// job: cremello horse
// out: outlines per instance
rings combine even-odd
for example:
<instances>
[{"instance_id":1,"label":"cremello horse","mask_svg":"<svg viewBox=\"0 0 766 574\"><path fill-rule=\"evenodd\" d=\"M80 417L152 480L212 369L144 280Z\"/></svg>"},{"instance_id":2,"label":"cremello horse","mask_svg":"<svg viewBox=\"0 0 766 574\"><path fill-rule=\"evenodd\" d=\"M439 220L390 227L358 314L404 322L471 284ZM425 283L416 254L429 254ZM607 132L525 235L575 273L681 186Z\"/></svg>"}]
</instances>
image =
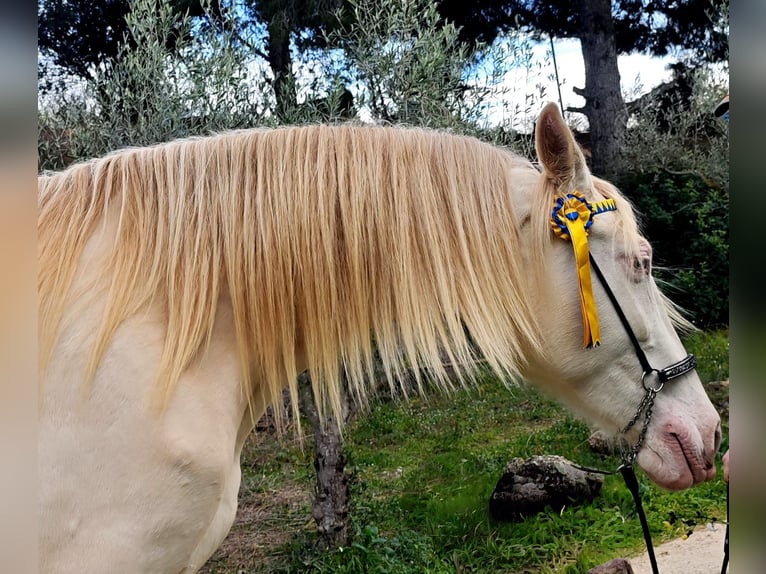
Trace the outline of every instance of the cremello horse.
<instances>
[{"instance_id":1,"label":"cremello horse","mask_svg":"<svg viewBox=\"0 0 766 574\"><path fill-rule=\"evenodd\" d=\"M309 368L319 406L330 415L339 410L339 381L346 379L352 396L364 402L376 347L391 386L407 368L449 387L442 361L471 366L479 356L504 376L526 377L608 431L625 428L643 397L642 370L625 329L599 283L579 274L571 244L550 231L553 204L576 190L586 206L610 206L593 220L584 244L597 261L648 358L663 367L686 356L671 319L675 315L651 279L649 245L640 237L631 207L613 186L590 175L581 152L555 106L547 105L538 120L535 141L543 172L511 153L469 138L416 129L348 126L319 126L244 131L123 151L39 179L40 414L39 457L41 566L46 573L192 572L200 568L226 536L236 512L242 446L255 421L286 387L295 395L297 374ZM638 463L657 485L680 490L714 477L720 420L693 370L669 383L657 399ZM587 309L586 342L602 344L585 349L582 334ZM635 441L639 424L626 437Z\"/></svg>"}]
</instances>

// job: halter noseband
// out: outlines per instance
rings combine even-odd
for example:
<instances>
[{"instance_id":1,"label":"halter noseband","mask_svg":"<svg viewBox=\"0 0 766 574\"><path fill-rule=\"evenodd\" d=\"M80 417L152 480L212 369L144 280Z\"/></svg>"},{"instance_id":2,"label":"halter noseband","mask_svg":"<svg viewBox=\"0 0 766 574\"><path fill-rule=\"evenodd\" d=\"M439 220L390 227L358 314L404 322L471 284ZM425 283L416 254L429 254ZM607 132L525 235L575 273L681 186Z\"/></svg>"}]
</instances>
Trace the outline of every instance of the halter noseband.
<instances>
[{"instance_id":1,"label":"halter noseband","mask_svg":"<svg viewBox=\"0 0 766 574\"><path fill-rule=\"evenodd\" d=\"M617 299L589 250L587 236L595 215L617 209L615 201L610 199L590 204L580 192L573 192L555 202L550 221L552 229L557 236L572 243L577 264L579 289L584 331L584 347L589 348L597 347L600 343L600 334L595 303L592 290L590 271L591 266L611 302L632 344L643 371L641 380L644 391L644 395L633 417L620 432L624 435L636 424L643 414L644 418L637 442L629 451L622 451L622 464L614 471L606 471L578 466L581 470L603 474L621 474L635 501L653 573L658 574L658 568L647 521L641 502L638 483L633 467L637 455L643 444L651 419L655 397L663 388L665 383L693 370L697 363L695 356L690 353L683 359L663 369L653 369ZM728 554L725 554L724 567L725 572Z\"/></svg>"}]
</instances>

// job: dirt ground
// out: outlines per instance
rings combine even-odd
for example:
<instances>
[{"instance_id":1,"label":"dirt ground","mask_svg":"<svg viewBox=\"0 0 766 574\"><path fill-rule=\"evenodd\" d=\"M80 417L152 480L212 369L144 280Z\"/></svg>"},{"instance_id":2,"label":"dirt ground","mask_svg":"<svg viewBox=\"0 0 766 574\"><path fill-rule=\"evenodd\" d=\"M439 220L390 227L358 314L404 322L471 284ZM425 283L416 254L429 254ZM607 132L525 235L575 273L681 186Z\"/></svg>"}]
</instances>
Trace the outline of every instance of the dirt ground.
<instances>
[{"instance_id":1,"label":"dirt ground","mask_svg":"<svg viewBox=\"0 0 766 574\"><path fill-rule=\"evenodd\" d=\"M267 571L270 563L281 558L274 551L287 543L296 531L313 524L308 516L310 496L306 489L293 485L279 490L252 496L240 503L234 525L221 546L200 571L200 574L225 574Z\"/></svg>"},{"instance_id":2,"label":"dirt ground","mask_svg":"<svg viewBox=\"0 0 766 574\"><path fill-rule=\"evenodd\" d=\"M660 574L720 574L724 553L725 525L717 524L714 531L703 527L696 530L686 539L676 539L655 547L655 554ZM629 558L634 574L652 574L651 565L647 552L638 556Z\"/></svg>"}]
</instances>

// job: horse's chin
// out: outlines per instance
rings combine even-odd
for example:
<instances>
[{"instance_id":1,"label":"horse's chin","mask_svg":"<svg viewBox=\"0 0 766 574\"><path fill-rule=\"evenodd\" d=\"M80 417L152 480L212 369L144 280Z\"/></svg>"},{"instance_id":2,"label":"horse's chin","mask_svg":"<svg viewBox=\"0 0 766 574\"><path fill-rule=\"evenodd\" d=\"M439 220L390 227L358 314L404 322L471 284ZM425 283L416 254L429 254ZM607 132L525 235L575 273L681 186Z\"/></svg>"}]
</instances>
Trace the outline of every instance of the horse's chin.
<instances>
[{"instance_id":1,"label":"horse's chin","mask_svg":"<svg viewBox=\"0 0 766 574\"><path fill-rule=\"evenodd\" d=\"M707 462L690 441L672 433L668 433L661 438L657 448L647 445L638 453L637 462L651 480L659 486L670 491L680 491L713 479L716 474L716 468L714 464Z\"/></svg>"}]
</instances>

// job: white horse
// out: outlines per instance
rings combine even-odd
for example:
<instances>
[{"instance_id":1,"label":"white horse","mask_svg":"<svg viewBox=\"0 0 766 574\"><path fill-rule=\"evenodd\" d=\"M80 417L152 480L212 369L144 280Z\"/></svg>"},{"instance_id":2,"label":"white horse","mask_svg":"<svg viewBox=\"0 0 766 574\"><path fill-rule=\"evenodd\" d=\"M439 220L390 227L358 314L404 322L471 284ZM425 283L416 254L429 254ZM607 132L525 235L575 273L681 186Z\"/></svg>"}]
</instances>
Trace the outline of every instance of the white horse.
<instances>
[{"instance_id":1,"label":"white horse","mask_svg":"<svg viewBox=\"0 0 766 574\"><path fill-rule=\"evenodd\" d=\"M327 415L340 412L339 383L345 377L354 399L364 402L376 348L392 387L406 369L449 387L442 359L470 367L480 357L503 376L527 378L609 432L625 428L645 396L641 366L627 330L599 281L591 281L585 256L592 253L650 364L665 367L687 356L671 321L679 319L651 279L649 245L640 237L631 207L613 186L590 175L583 156L555 106L550 103L539 116L535 141L543 172L511 153L471 139L427 130L352 126L319 126L243 131L123 151L39 179L40 415L39 420L40 548L44 573L195 572L226 537L236 513L242 445L259 417L286 387L295 395L297 374L309 368L319 408ZM694 371L685 370L658 394L637 462L654 482L668 489L683 489L714 477L720 420ZM626 439L637 441L641 421L626 431ZM551 214L560 216L556 234L551 231ZM471 369L465 368L461 381L470 382Z\"/></svg>"}]
</instances>

